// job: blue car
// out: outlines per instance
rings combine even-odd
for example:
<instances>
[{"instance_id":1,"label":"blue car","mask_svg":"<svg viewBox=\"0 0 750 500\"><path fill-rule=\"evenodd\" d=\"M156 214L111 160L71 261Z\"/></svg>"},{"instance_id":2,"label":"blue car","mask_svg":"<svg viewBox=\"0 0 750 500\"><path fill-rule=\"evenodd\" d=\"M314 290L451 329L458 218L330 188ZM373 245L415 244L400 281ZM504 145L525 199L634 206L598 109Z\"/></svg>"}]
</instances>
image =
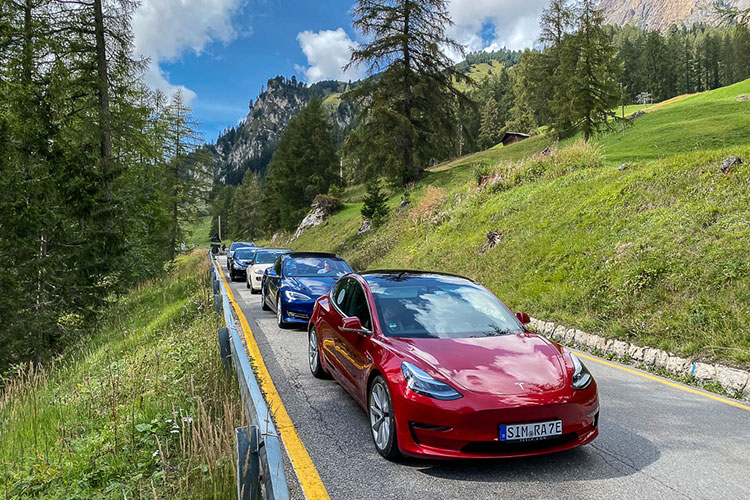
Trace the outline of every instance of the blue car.
<instances>
[{"instance_id":1,"label":"blue car","mask_svg":"<svg viewBox=\"0 0 750 500\"><path fill-rule=\"evenodd\" d=\"M229 270L230 280L234 281L238 279L245 279L248 267L253 265L256 252L263 249L259 247L238 247L233 253L230 259Z\"/></svg>"},{"instance_id":2,"label":"blue car","mask_svg":"<svg viewBox=\"0 0 750 500\"><path fill-rule=\"evenodd\" d=\"M227 271L231 271L232 258L234 252L237 248L246 247L253 247L256 245L252 242L248 242L236 241L230 245L227 255Z\"/></svg>"},{"instance_id":3,"label":"blue car","mask_svg":"<svg viewBox=\"0 0 750 500\"><path fill-rule=\"evenodd\" d=\"M334 254L313 252L297 252L283 255L277 258L273 266L265 271L262 283L262 294L261 305L264 310L271 310L276 313L278 327L285 328L294 324L306 325L312 313L316 299L329 291L338 279L345 274L352 272L352 269L346 261Z\"/></svg>"}]
</instances>

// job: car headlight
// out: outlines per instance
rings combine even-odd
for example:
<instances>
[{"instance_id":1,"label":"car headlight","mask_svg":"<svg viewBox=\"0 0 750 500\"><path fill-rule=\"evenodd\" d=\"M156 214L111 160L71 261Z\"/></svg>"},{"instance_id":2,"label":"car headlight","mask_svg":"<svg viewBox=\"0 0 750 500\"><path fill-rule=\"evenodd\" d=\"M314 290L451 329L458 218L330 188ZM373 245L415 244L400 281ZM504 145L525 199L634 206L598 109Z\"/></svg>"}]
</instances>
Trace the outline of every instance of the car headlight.
<instances>
[{"instance_id":1,"label":"car headlight","mask_svg":"<svg viewBox=\"0 0 750 500\"><path fill-rule=\"evenodd\" d=\"M256 275L262 275L264 274L264 270L262 269L256 269L255 272Z\"/></svg>"},{"instance_id":2,"label":"car headlight","mask_svg":"<svg viewBox=\"0 0 750 500\"><path fill-rule=\"evenodd\" d=\"M311 300L312 299L308 296L304 294L288 290L284 292L287 299L294 301L294 300L301 301Z\"/></svg>"},{"instance_id":3,"label":"car headlight","mask_svg":"<svg viewBox=\"0 0 750 500\"><path fill-rule=\"evenodd\" d=\"M402 371L407 383L407 388L413 392L429 397L441 400L453 400L461 398L462 395L446 383L441 382L435 379L421 369L410 363L406 362L402 362Z\"/></svg>"},{"instance_id":4,"label":"car headlight","mask_svg":"<svg viewBox=\"0 0 750 500\"><path fill-rule=\"evenodd\" d=\"M574 366L574 371L572 379L572 385L574 389L583 390L591 383L592 377L587 368L582 363L576 355L571 352L570 356Z\"/></svg>"}]
</instances>

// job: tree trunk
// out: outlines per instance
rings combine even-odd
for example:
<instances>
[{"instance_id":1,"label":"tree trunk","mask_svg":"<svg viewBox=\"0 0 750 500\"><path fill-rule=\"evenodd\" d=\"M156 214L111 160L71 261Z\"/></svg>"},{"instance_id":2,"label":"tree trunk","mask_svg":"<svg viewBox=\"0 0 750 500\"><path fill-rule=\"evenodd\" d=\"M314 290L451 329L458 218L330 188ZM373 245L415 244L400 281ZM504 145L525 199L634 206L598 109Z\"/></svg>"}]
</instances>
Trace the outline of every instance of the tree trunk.
<instances>
[{"instance_id":1,"label":"tree trunk","mask_svg":"<svg viewBox=\"0 0 750 500\"><path fill-rule=\"evenodd\" d=\"M110 200L112 195L111 171L112 143L111 132L111 118L109 96L108 74L106 54L104 19L102 5L102 0L93 0L94 16L94 25L96 45L97 79L97 90L99 106L101 171L104 181L105 199Z\"/></svg>"},{"instance_id":2,"label":"tree trunk","mask_svg":"<svg viewBox=\"0 0 750 500\"><path fill-rule=\"evenodd\" d=\"M411 125L412 119L412 112L411 65L411 57L409 44L410 28L410 10L411 6L409 0L404 3L404 21L403 30L404 38L402 50L404 69L404 85L403 94L405 117ZM412 178L412 160L413 156L412 153L413 145L411 135L411 129L409 129L405 135L404 154L404 177L403 181L405 185Z\"/></svg>"}]
</instances>

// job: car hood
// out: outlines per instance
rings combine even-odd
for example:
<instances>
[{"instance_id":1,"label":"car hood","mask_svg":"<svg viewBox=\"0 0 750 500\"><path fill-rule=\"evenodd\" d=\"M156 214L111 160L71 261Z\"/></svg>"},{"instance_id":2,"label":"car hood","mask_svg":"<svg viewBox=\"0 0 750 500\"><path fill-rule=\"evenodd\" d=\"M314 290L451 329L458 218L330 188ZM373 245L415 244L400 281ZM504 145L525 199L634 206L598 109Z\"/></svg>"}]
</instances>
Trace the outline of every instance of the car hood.
<instances>
[{"instance_id":1,"label":"car hood","mask_svg":"<svg viewBox=\"0 0 750 500\"><path fill-rule=\"evenodd\" d=\"M538 335L527 333L477 338L443 339L391 339L397 342L402 343L407 351L431 367L448 381L463 389L477 393L495 395L507 395L539 393L560 389L565 385L565 379L560 352L550 343Z\"/></svg>"},{"instance_id":2,"label":"car hood","mask_svg":"<svg viewBox=\"0 0 750 500\"><path fill-rule=\"evenodd\" d=\"M304 293L314 299L330 291L333 286L338 279L337 277L299 277L295 278L289 278L287 282L291 289Z\"/></svg>"}]
</instances>

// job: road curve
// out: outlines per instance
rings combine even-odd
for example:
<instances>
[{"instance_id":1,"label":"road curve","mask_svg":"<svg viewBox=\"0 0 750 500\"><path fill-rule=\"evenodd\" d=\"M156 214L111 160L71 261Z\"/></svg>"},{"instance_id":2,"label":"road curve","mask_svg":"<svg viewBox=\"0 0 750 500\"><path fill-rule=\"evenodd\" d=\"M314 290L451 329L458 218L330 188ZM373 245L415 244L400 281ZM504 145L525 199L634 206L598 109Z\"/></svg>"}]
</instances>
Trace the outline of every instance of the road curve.
<instances>
[{"instance_id":1,"label":"road curve","mask_svg":"<svg viewBox=\"0 0 750 500\"><path fill-rule=\"evenodd\" d=\"M600 436L592 443L576 450L533 458L480 461L429 461L406 459L393 463L380 457L371 441L365 412L336 382L314 379L308 369L306 332L302 330L279 330L274 315L261 310L259 295L251 295L244 283L230 283L235 299L248 321L275 385L304 445L312 459L331 499L399 499L598 498L663 498L750 499L750 411L685 391L618 369L616 364L586 363L599 385L601 407Z\"/></svg>"}]
</instances>

